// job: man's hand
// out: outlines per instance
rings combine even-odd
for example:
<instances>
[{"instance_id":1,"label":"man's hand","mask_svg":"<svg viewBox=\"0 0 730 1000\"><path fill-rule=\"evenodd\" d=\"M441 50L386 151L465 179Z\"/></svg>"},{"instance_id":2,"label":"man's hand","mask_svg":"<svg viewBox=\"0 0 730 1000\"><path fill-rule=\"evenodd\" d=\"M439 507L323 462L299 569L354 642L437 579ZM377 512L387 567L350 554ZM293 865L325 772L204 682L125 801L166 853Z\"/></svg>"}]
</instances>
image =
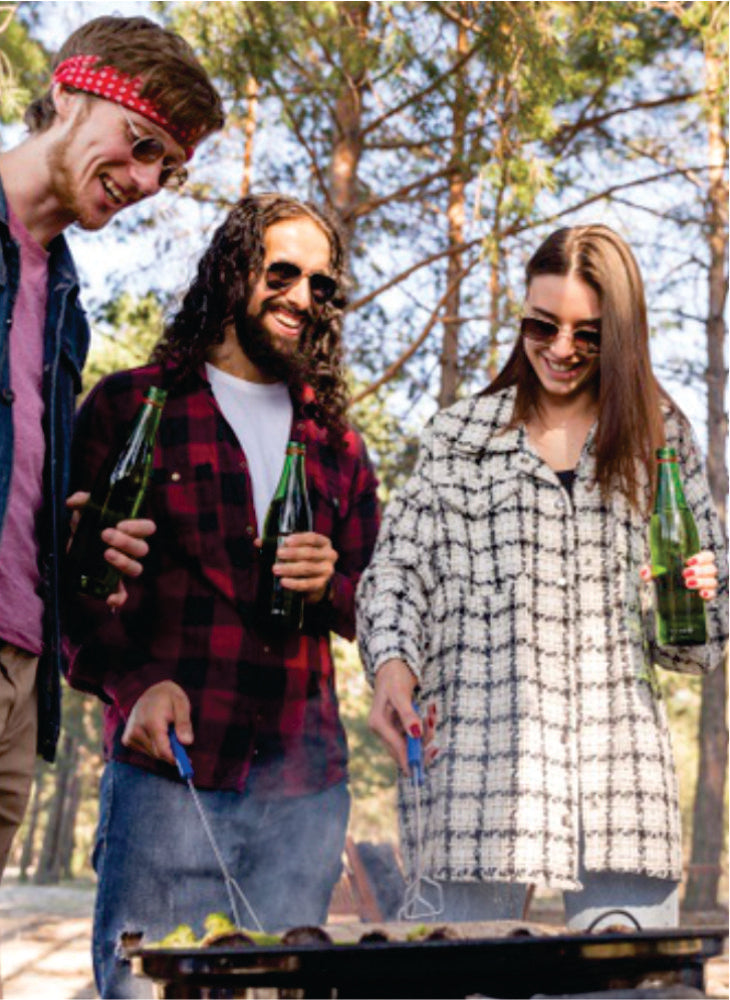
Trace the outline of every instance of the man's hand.
<instances>
[{"instance_id":1,"label":"man's hand","mask_svg":"<svg viewBox=\"0 0 730 1000\"><path fill-rule=\"evenodd\" d=\"M190 716L190 703L187 695L179 685L172 681L162 681L150 687L136 702L129 717L122 739L123 745L175 765L175 759L171 749L168 734L168 726L172 723L181 744L188 745L193 742L193 733Z\"/></svg>"},{"instance_id":2,"label":"man's hand","mask_svg":"<svg viewBox=\"0 0 730 1000\"><path fill-rule=\"evenodd\" d=\"M149 553L149 547L145 539L151 536L156 530L156 524L150 519L128 519L119 522L116 527L106 528L101 534L102 539L110 546L104 553L105 559L125 576L136 577L142 573L143 567L140 561ZM66 505L74 511L71 526L73 536L83 506L88 502L90 493L78 491L67 498ZM113 609L119 608L126 602L127 592L121 579L117 590L107 598L107 605Z\"/></svg>"},{"instance_id":3,"label":"man's hand","mask_svg":"<svg viewBox=\"0 0 730 1000\"><path fill-rule=\"evenodd\" d=\"M314 532L294 533L286 538L277 551L277 559L273 567L273 573L281 579L282 584L285 588L303 593L305 603L315 604L322 600L326 593L329 582L334 574L334 567L339 555L333 548L329 539L322 535ZM256 546L261 548L261 539L256 539Z\"/></svg>"},{"instance_id":4,"label":"man's hand","mask_svg":"<svg viewBox=\"0 0 730 1000\"><path fill-rule=\"evenodd\" d=\"M707 601L712 600L717 596L718 582L718 573L714 553L704 550L688 559L682 573L685 585L688 589L697 590L702 598ZM651 565L643 565L639 571L641 579L647 582L653 579Z\"/></svg>"}]
</instances>

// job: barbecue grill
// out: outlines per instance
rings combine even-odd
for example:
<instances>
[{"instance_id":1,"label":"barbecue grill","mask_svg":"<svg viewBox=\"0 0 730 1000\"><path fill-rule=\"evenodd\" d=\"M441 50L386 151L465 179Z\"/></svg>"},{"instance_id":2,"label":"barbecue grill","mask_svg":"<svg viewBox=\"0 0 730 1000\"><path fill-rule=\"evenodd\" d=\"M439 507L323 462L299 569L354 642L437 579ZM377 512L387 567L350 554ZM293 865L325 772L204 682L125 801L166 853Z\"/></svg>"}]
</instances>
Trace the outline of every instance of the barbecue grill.
<instances>
[{"instance_id":1,"label":"barbecue grill","mask_svg":"<svg viewBox=\"0 0 730 1000\"><path fill-rule=\"evenodd\" d=\"M468 997L475 994L495 998L525 998L540 995L563 995L634 989L641 983L657 987L656 996L697 996L704 986L704 961L722 953L728 929L720 927L658 931L571 933L537 925L502 922L487 924L460 924L452 927L459 939L433 940L396 940L414 930L412 925L395 924L326 926L334 941L295 945L194 948L137 947L128 951L135 972L153 979L162 998L273 996L372 998ZM352 943L373 930L384 931L390 940Z\"/></svg>"}]
</instances>

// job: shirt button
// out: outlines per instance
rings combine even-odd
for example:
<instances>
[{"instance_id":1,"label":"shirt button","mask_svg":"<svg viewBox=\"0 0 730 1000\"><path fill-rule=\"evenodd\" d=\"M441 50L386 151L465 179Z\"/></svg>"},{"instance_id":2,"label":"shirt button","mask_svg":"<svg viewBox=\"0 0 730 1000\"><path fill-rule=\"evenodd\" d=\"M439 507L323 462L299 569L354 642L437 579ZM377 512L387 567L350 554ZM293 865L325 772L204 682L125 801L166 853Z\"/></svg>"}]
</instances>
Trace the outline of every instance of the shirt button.
<instances>
[{"instance_id":1,"label":"shirt button","mask_svg":"<svg viewBox=\"0 0 730 1000\"><path fill-rule=\"evenodd\" d=\"M172 482L179 482L181 479L181 475L179 472L175 471L176 472L172 472L170 477Z\"/></svg>"},{"instance_id":2,"label":"shirt button","mask_svg":"<svg viewBox=\"0 0 730 1000\"><path fill-rule=\"evenodd\" d=\"M0 395L0 397L5 404L9 406L15 401L15 392L9 388L5 388Z\"/></svg>"},{"instance_id":3,"label":"shirt button","mask_svg":"<svg viewBox=\"0 0 730 1000\"><path fill-rule=\"evenodd\" d=\"M567 585L567 579L562 576L557 580L557 584L562 587L568 586Z\"/></svg>"},{"instance_id":4,"label":"shirt button","mask_svg":"<svg viewBox=\"0 0 730 1000\"><path fill-rule=\"evenodd\" d=\"M252 525L247 525L245 529L247 535L252 536L254 535L254 529Z\"/></svg>"},{"instance_id":5,"label":"shirt button","mask_svg":"<svg viewBox=\"0 0 730 1000\"><path fill-rule=\"evenodd\" d=\"M264 648L264 652L268 654L271 651L269 646L267 645L266 645L262 648Z\"/></svg>"},{"instance_id":6,"label":"shirt button","mask_svg":"<svg viewBox=\"0 0 730 1000\"><path fill-rule=\"evenodd\" d=\"M562 498L558 498L555 502L555 509L560 510L564 509L564 501Z\"/></svg>"}]
</instances>

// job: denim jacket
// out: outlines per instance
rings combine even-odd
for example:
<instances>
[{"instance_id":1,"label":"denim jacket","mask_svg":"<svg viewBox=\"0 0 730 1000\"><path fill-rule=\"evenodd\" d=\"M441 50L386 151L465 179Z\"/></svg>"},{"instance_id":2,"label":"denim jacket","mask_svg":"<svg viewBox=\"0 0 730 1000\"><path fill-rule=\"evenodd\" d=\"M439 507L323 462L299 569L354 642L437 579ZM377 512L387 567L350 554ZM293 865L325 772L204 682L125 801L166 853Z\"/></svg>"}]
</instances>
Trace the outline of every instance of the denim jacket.
<instances>
[{"instance_id":1,"label":"denim jacket","mask_svg":"<svg viewBox=\"0 0 730 1000\"><path fill-rule=\"evenodd\" d=\"M59 562L66 535L66 511L64 502L68 492L69 456L76 397L81 387L81 373L89 345L89 329L85 314L78 300L79 284L73 260L64 238L60 235L49 244L48 296L44 338L43 394L44 406L43 428L46 445L43 488L44 499L38 525L40 565L44 589L44 647L38 670L38 709L39 717L38 752L48 761L53 761L60 728L60 671L62 659L59 613ZM5 195L0 181L0 532L7 508L13 460L12 391L10 387L9 339L13 310L19 283L19 251L10 234Z\"/></svg>"}]
</instances>

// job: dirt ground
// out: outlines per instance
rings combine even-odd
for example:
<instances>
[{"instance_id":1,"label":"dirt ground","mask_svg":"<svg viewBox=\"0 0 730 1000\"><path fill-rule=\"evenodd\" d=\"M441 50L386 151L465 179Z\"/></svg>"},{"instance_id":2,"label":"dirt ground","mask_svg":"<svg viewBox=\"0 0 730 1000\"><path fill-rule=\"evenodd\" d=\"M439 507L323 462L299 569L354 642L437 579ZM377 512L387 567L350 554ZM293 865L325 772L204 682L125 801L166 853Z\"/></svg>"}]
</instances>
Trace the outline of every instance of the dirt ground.
<instances>
[{"instance_id":1,"label":"dirt ground","mask_svg":"<svg viewBox=\"0 0 730 1000\"><path fill-rule=\"evenodd\" d=\"M91 885L48 887L20 885L9 870L0 890L0 958L5 1000L79 1000L96 997L90 961L90 939L94 892ZM707 963L707 997L727 999L729 994L727 954ZM693 914L688 924L727 925L727 913L719 911L711 914ZM538 901L530 919L558 923L557 914L547 903Z\"/></svg>"}]
</instances>

